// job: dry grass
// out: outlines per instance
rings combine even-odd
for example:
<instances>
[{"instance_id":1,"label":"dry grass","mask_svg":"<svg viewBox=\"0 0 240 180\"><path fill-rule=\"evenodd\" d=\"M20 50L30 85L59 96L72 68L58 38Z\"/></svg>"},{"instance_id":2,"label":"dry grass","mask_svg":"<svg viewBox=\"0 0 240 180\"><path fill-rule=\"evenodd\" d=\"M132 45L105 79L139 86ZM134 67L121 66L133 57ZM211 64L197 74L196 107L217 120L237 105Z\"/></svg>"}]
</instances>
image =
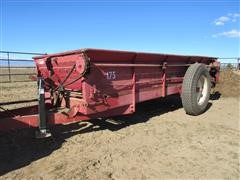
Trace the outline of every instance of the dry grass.
<instances>
[{"instance_id":1,"label":"dry grass","mask_svg":"<svg viewBox=\"0 0 240 180\"><path fill-rule=\"evenodd\" d=\"M224 70L220 72L220 80L215 89L215 91L219 91L223 97L235 97L240 95L240 71Z\"/></svg>"},{"instance_id":2,"label":"dry grass","mask_svg":"<svg viewBox=\"0 0 240 180\"><path fill-rule=\"evenodd\" d=\"M11 68L10 73L13 74L27 74L36 73L35 68ZM11 79L13 82L16 81L29 81L30 79L29 80L29 75L11 75ZM0 83L3 82L8 82L9 80L9 79L8 75L4 76L0 76ZM9 72L7 68L4 68L0 67L0 74L9 74Z\"/></svg>"},{"instance_id":3,"label":"dry grass","mask_svg":"<svg viewBox=\"0 0 240 180\"><path fill-rule=\"evenodd\" d=\"M1 105L2 103L18 101L29 100L36 99L37 97L37 83L29 80L29 75L23 75L19 76L11 76L11 80L14 82L6 82L10 80L8 76L0 76L0 103L1 107L8 109L13 109L17 108L24 107L36 104L36 102L32 103L13 104L11 105ZM11 71L12 74L24 74L35 73L35 68L12 68ZM0 68L0 74L8 74L8 69L4 68ZM15 81L19 81L20 82L15 82ZM29 82L24 82L24 81L28 81Z\"/></svg>"},{"instance_id":4,"label":"dry grass","mask_svg":"<svg viewBox=\"0 0 240 180\"><path fill-rule=\"evenodd\" d=\"M36 99L37 97L37 83L32 81L33 82L24 82L6 83L0 83L0 104L2 103L9 102L27 100ZM33 103L29 103L17 104L1 106L8 109L12 109L29 106L30 105L36 104L35 102Z\"/></svg>"}]
</instances>

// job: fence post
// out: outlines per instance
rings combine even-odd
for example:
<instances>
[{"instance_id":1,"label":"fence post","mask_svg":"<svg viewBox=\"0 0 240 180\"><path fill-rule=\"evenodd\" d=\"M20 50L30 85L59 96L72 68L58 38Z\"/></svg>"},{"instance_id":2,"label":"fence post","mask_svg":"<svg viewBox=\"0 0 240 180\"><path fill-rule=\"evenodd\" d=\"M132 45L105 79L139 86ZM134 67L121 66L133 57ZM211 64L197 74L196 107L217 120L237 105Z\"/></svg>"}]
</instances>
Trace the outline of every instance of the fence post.
<instances>
[{"instance_id":1,"label":"fence post","mask_svg":"<svg viewBox=\"0 0 240 180\"><path fill-rule=\"evenodd\" d=\"M240 70L240 58L237 58L237 70Z\"/></svg>"},{"instance_id":2,"label":"fence post","mask_svg":"<svg viewBox=\"0 0 240 180\"><path fill-rule=\"evenodd\" d=\"M11 82L11 72L10 63L9 52L7 53L8 61L8 72L9 82Z\"/></svg>"}]
</instances>

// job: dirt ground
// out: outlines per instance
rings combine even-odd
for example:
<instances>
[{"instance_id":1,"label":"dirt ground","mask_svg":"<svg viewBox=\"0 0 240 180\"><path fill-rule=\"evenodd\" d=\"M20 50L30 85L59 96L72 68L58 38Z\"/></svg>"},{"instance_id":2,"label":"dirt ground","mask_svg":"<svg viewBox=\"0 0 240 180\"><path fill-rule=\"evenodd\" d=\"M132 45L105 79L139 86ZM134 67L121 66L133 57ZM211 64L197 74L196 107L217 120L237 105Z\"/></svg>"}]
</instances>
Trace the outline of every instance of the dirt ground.
<instances>
[{"instance_id":1,"label":"dirt ground","mask_svg":"<svg viewBox=\"0 0 240 180\"><path fill-rule=\"evenodd\" d=\"M186 115L182 107L180 97L174 96L163 99L142 103L137 106L137 112L131 116L124 116L103 120L94 120L61 126L58 126L52 129L53 137L46 140L37 140L33 138L33 130L18 131L14 133L0 134L0 179L125 179L191 179L195 178L206 179L240 179L240 165L239 161L240 147L240 128L239 124L240 118L240 77L237 73L227 72L223 72L220 83L215 90L219 92L212 95L207 112L199 116L192 116Z\"/></svg>"}]
</instances>

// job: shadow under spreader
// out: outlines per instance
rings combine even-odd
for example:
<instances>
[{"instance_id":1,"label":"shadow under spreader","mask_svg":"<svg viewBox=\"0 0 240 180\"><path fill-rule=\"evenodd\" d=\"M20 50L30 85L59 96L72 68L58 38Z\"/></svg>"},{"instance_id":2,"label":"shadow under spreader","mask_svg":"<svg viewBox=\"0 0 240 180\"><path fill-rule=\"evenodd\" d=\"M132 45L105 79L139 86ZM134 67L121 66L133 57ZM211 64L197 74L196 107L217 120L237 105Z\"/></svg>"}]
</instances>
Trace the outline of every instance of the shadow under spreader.
<instances>
[{"instance_id":1,"label":"shadow under spreader","mask_svg":"<svg viewBox=\"0 0 240 180\"><path fill-rule=\"evenodd\" d=\"M156 116L176 110L182 107L181 100L179 96L173 95L175 96L169 96L165 98L161 98L156 100L153 100L138 104L136 113L131 115L114 117L115 118L103 119L94 119L66 125L61 125L55 126L51 128L52 138L44 139L34 139L34 129L30 129L18 130L13 132L5 133L0 134L0 176L9 172L28 165L33 162L50 154L61 147L63 142L67 139L77 134L90 133L94 131L101 131L107 129L113 131L117 131L123 128L139 123L143 123L147 121L152 117Z\"/></svg>"}]
</instances>

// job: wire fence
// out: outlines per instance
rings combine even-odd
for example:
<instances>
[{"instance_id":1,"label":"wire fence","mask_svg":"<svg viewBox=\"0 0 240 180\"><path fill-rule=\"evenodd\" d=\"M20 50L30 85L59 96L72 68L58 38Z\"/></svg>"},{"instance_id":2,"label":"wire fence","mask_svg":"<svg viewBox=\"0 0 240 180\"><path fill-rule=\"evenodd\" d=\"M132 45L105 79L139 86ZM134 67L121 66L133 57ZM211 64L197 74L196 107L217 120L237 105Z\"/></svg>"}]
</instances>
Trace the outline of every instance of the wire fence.
<instances>
[{"instance_id":1,"label":"wire fence","mask_svg":"<svg viewBox=\"0 0 240 180\"><path fill-rule=\"evenodd\" d=\"M226 57L224 58L218 58L219 61L220 59L221 65L220 63L221 69L222 70L227 70L225 69L234 70L240 70L240 57ZM228 63L231 61L232 62L236 61L234 62L236 63ZM229 62L227 62L228 60Z\"/></svg>"},{"instance_id":2,"label":"wire fence","mask_svg":"<svg viewBox=\"0 0 240 180\"><path fill-rule=\"evenodd\" d=\"M29 76L34 75L36 75L35 67L34 62L32 59L32 56L37 55L46 55L42 53L23 52L5 51L0 51L0 83L9 82L19 82L23 81L23 82L27 81L31 81L30 80Z\"/></svg>"},{"instance_id":3,"label":"wire fence","mask_svg":"<svg viewBox=\"0 0 240 180\"><path fill-rule=\"evenodd\" d=\"M46 53L40 53L24 52L4 51L0 51L0 83L7 82L23 82L30 81L32 80L28 77L36 74L35 65L33 59L32 61L32 56L39 55L46 55ZM239 70L240 68L240 57L227 57L225 58L218 58L219 61L220 59L221 65L221 69L224 70L224 69ZM227 63L229 62L236 62L234 63Z\"/></svg>"},{"instance_id":4,"label":"wire fence","mask_svg":"<svg viewBox=\"0 0 240 180\"><path fill-rule=\"evenodd\" d=\"M240 70L240 64L238 63L221 63L221 68L222 70L227 69L236 70Z\"/></svg>"}]
</instances>

